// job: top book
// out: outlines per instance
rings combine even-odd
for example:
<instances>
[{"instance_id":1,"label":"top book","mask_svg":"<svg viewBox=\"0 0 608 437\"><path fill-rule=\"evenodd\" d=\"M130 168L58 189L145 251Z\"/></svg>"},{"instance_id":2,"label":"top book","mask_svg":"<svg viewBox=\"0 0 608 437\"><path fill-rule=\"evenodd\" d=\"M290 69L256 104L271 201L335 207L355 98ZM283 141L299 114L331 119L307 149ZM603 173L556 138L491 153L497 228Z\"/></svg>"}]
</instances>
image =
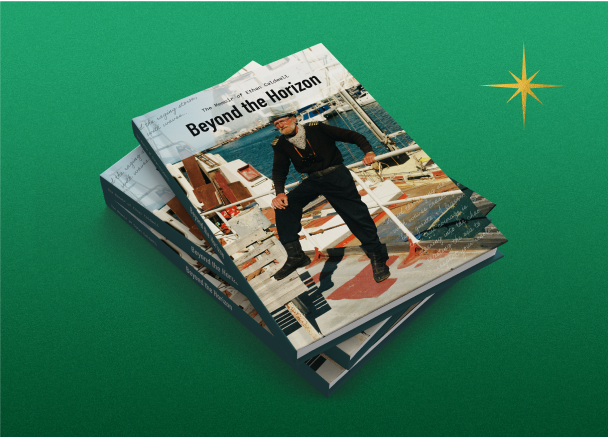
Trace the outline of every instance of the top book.
<instances>
[{"instance_id":1,"label":"top book","mask_svg":"<svg viewBox=\"0 0 608 437\"><path fill-rule=\"evenodd\" d=\"M263 319L290 359L299 363L396 312L431 294L434 286L491 257L506 239L433 161L386 112L322 44L315 46L133 119L135 136L219 257Z\"/></svg>"}]
</instances>

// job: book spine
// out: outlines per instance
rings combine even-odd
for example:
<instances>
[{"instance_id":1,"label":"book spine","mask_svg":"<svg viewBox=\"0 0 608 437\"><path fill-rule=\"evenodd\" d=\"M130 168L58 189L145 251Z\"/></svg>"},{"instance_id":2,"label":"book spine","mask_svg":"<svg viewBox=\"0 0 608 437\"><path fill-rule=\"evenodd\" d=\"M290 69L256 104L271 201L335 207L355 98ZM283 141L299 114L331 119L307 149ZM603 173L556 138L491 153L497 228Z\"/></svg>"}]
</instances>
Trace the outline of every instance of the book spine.
<instances>
[{"instance_id":1,"label":"book spine","mask_svg":"<svg viewBox=\"0 0 608 437\"><path fill-rule=\"evenodd\" d=\"M191 241L174 228L162 220L110 182L101 176L101 184L104 196L108 197L126 209L138 218L163 235L191 256L213 272L221 277L233 286L238 288L241 285L226 270L221 262L208 253L200 246Z\"/></svg>"},{"instance_id":2,"label":"book spine","mask_svg":"<svg viewBox=\"0 0 608 437\"><path fill-rule=\"evenodd\" d=\"M240 284L239 291L247 296L251 302L258 311L263 320L267 321L267 325L274 337L287 352L294 364L297 362L297 353L295 348L281 329L278 324L241 273L212 231L201 219L199 214L177 182L174 179L163 162L161 161L156 152L134 122L132 121L133 132L139 143L157 168L157 169L184 207L222 262L224 266Z\"/></svg>"},{"instance_id":3,"label":"book spine","mask_svg":"<svg viewBox=\"0 0 608 437\"><path fill-rule=\"evenodd\" d=\"M129 215L128 211L112 200L106 197L106 205L148 241L153 246L163 255L219 303L222 308L229 312L238 320L242 323L255 335L272 348L276 349L276 342L273 341L271 333L267 331L248 314L234 303L228 302L228 298L208 279L180 256L142 224L134 217Z\"/></svg>"}]
</instances>

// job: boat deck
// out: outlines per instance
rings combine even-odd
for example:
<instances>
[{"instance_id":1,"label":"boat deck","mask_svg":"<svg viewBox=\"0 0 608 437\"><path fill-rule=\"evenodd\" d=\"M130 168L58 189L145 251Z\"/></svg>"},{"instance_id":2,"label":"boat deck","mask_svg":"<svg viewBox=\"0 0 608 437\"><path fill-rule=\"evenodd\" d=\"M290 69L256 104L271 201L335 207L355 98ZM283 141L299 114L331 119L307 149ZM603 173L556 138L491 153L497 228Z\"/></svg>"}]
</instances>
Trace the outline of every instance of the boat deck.
<instances>
[{"instance_id":1,"label":"boat deck","mask_svg":"<svg viewBox=\"0 0 608 437\"><path fill-rule=\"evenodd\" d=\"M403 204L394 204L387 207L394 214L416 235L427 229L435 220L446 212L455 202L458 196L446 196L446 197L415 201ZM410 197L416 197L446 192L458 189L451 179L419 182L398 180L390 180L400 191L400 195L392 200L401 200ZM333 207L321 196L309 208L304 211L303 226L312 236L321 235L330 230L327 226L329 222L338 216L334 213L324 215L320 213ZM407 241L407 237L403 233L388 217L386 213L378 209L378 211L372 213L372 218L376 224L381 242L387 244ZM331 229L342 228L343 238L330 246L335 248L359 246L360 242L348 229L343 221L339 220ZM262 211L272 224L270 230L274 232L277 238L275 214L273 208L266 208ZM365 198L366 192L360 189L359 194ZM372 187L372 191L376 188Z\"/></svg>"},{"instance_id":2,"label":"boat deck","mask_svg":"<svg viewBox=\"0 0 608 437\"><path fill-rule=\"evenodd\" d=\"M338 241L328 247L314 250L309 245L307 253L313 260L311 266L297 270L301 280L308 287L307 298L323 311L317 313L313 310L307 317L323 337L369 313L412 292L480 256L488 254L490 248L494 248L506 241L483 214L473 207L470 197L463 194L438 197L388 206L389 210L420 240L420 244L430 243L424 252L412 252L407 236L385 212L378 209L372 214L381 242L386 245L388 257L387 264L391 272L390 278L380 283L374 281L370 261L360 247L360 243L342 222L332 229L331 220L342 220L334 213L322 215L332 207L322 196L312 203L305 209L303 227L317 239L338 229L342 234ZM427 180L409 180L397 179L391 181L398 189L393 199L403 199L458 190L457 186L449 179ZM312 343L313 339L305 329L296 329L287 334L297 349ZM274 210L268 207L262 211L272 224L270 230L276 233ZM301 236L306 251L305 236ZM366 194L362 189L361 196Z\"/></svg>"},{"instance_id":3,"label":"boat deck","mask_svg":"<svg viewBox=\"0 0 608 437\"><path fill-rule=\"evenodd\" d=\"M449 273L480 256L488 256L488 249L460 251L432 250L421 256L408 259L409 251L409 244L391 245L387 262L392 277L380 283L374 282L369 258L357 248L346 249L342 254L322 256L320 260L307 267L297 270L300 277L309 288L309 294L321 295L330 308L319 315L313 315L316 327L322 335L326 336L372 312L413 292L428 284L441 281L439 278ZM297 350L313 342L312 337L303 329L299 329L288 335Z\"/></svg>"}]
</instances>

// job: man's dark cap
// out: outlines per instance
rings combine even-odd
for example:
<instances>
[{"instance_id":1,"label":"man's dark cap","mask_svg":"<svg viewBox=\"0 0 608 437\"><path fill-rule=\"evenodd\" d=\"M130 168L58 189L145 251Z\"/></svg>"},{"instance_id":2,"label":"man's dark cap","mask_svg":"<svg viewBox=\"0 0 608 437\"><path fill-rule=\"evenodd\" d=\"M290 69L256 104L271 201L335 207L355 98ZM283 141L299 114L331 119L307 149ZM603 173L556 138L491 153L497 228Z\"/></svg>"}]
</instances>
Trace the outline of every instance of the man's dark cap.
<instances>
[{"instance_id":1,"label":"man's dark cap","mask_svg":"<svg viewBox=\"0 0 608 437\"><path fill-rule=\"evenodd\" d=\"M270 122L273 123L277 120L286 117L296 117L297 114L294 112L287 112L289 113L284 113L275 115L271 117L270 118Z\"/></svg>"}]
</instances>

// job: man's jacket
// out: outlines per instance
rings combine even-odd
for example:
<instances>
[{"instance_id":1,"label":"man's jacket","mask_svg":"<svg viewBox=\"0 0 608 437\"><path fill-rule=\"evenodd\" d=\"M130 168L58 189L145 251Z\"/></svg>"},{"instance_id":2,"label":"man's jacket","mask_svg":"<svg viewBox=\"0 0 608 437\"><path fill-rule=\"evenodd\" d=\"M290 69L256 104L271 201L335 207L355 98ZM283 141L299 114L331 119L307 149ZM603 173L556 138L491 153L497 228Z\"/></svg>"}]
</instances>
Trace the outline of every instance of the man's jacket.
<instances>
[{"instance_id":1,"label":"man's jacket","mask_svg":"<svg viewBox=\"0 0 608 437\"><path fill-rule=\"evenodd\" d=\"M288 141L285 135L276 138L272 143L274 154L272 177L277 194L284 193L284 187L291 161L299 173L309 173L325 169L343 162L343 156L334 142L338 141L355 144L365 153L372 152L372 146L362 134L353 131L332 126L322 123L313 122L303 126L298 124L298 129L305 129L307 142L304 150L297 149L293 144ZM302 158L313 154L313 150L317 157L323 158L321 162L314 162L308 166L304 165Z\"/></svg>"}]
</instances>

